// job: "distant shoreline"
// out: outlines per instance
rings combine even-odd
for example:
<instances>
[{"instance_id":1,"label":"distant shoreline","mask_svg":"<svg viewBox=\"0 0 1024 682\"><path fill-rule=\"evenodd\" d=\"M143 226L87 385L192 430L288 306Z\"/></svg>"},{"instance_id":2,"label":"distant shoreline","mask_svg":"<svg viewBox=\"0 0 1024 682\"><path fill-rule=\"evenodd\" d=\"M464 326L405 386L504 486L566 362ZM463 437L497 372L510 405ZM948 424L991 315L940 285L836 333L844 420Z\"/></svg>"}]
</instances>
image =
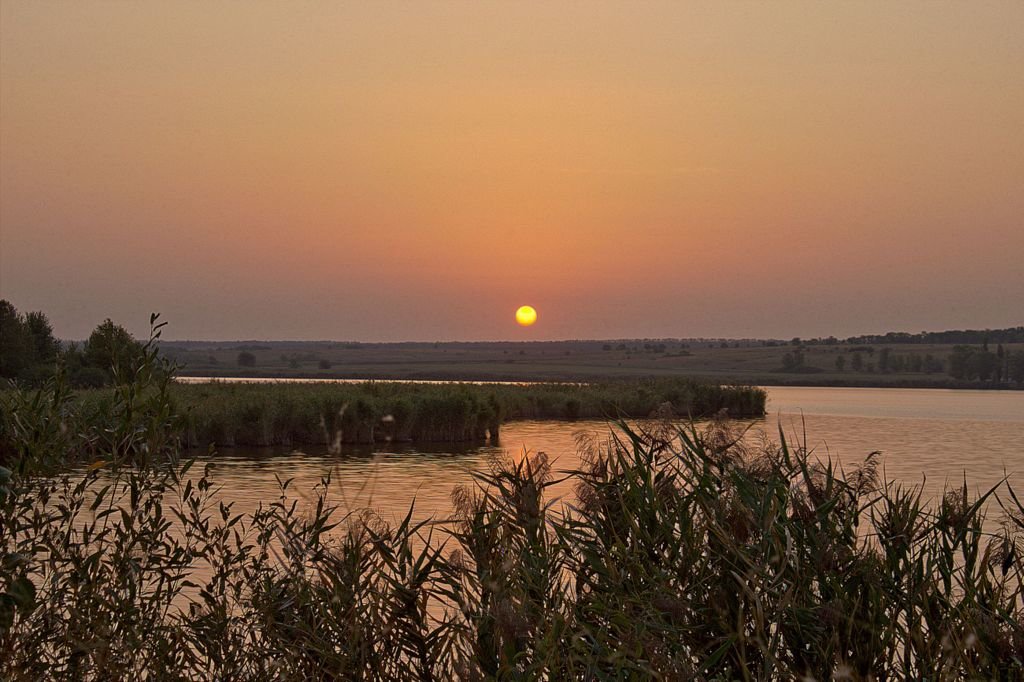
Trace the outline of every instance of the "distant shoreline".
<instances>
[{"instance_id":1,"label":"distant shoreline","mask_svg":"<svg viewBox=\"0 0 1024 682\"><path fill-rule=\"evenodd\" d=\"M689 378L717 383L774 386L1020 390L1024 385L1010 370L1009 358L1013 357L1015 369L1024 355L1024 342L992 343L985 357L994 363L1004 362L1002 382L956 376L950 371L957 345L952 343L810 343L665 341L639 340L615 342L589 340L552 342L531 341L400 344L363 344L336 342L266 342L262 344L209 342L161 342L161 353L178 365L180 376L247 377L366 380L553 382L584 382L654 378Z\"/></svg>"},{"instance_id":2,"label":"distant shoreline","mask_svg":"<svg viewBox=\"0 0 1024 682\"><path fill-rule=\"evenodd\" d=\"M585 383L591 381L628 381L650 377L642 374L595 375L564 377L518 375L500 376L484 376L429 373L415 373L389 376L385 375L370 376L340 373L284 373L270 374L234 372L221 374L181 370L176 373L178 377L189 379L236 380L271 380L292 379L305 381L386 382L403 382L506 384L538 383L559 384ZM1024 386L980 384L976 382L960 382L953 380L937 380L893 378L889 380L871 381L799 378L730 377L721 377L721 383L771 387L873 388L1005 391L1024 391ZM708 376L690 376L680 374L678 378L708 379Z\"/></svg>"}]
</instances>

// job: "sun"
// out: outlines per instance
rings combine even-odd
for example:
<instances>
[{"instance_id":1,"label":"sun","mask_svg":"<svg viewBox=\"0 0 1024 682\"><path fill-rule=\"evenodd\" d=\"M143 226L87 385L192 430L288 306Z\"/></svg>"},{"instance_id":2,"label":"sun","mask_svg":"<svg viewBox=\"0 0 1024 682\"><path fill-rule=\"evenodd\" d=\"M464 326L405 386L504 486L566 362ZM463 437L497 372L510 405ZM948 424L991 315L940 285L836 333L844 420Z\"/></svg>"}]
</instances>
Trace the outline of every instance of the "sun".
<instances>
[{"instance_id":1,"label":"sun","mask_svg":"<svg viewBox=\"0 0 1024 682\"><path fill-rule=\"evenodd\" d=\"M537 319L537 312L532 306L525 305L518 308L515 314L515 318L518 324L525 327L533 325Z\"/></svg>"}]
</instances>

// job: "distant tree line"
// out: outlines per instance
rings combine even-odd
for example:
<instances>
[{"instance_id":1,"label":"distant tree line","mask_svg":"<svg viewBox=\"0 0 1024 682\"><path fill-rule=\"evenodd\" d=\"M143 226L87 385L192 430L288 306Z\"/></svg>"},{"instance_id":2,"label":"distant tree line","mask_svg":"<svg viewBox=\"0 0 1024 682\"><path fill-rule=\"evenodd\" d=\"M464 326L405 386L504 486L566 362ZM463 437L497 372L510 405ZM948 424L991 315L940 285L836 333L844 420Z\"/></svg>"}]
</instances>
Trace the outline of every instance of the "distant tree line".
<instances>
[{"instance_id":1,"label":"distant tree line","mask_svg":"<svg viewBox=\"0 0 1024 682\"><path fill-rule=\"evenodd\" d=\"M970 330L951 330L932 332L909 333L905 332L889 332L885 334L852 336L845 339L840 339L834 336L807 338L794 337L792 340L766 339L756 342L762 347L793 346L826 346L847 345L918 344L950 345L959 344L997 344L1024 343L1024 327L1013 327L1002 329Z\"/></svg>"},{"instance_id":2,"label":"distant tree line","mask_svg":"<svg viewBox=\"0 0 1024 682\"><path fill-rule=\"evenodd\" d=\"M949 376L962 381L977 381L997 385L1013 383L1019 385L1024 384L1024 351L1008 351L999 343L994 353L986 344L979 346L955 345L949 359Z\"/></svg>"},{"instance_id":3,"label":"distant tree line","mask_svg":"<svg viewBox=\"0 0 1024 682\"><path fill-rule=\"evenodd\" d=\"M930 354L898 354L886 347L877 350L871 346L861 346L849 349L848 355L838 355L834 362L837 371L844 372L849 368L852 372L881 373L921 373L932 374L946 371L950 377L962 382L975 381L992 385L1024 385L1024 350L1006 350L1000 343L993 352L987 344L976 346L961 344L954 346L953 351L945 361ZM793 353L786 353L797 359L797 365L802 364L799 349ZM784 366L788 362L784 356Z\"/></svg>"},{"instance_id":4,"label":"distant tree line","mask_svg":"<svg viewBox=\"0 0 1024 682\"><path fill-rule=\"evenodd\" d=\"M38 384L52 376L60 365L64 368L71 383L78 387L98 387L108 384L117 376L133 372L142 358L143 347L127 330L108 319L97 326L86 341L80 346L75 343L63 345L54 336L51 324L44 312L36 311L21 314L8 300L0 300L0 379L14 380L26 384Z\"/></svg>"},{"instance_id":5,"label":"distant tree line","mask_svg":"<svg viewBox=\"0 0 1024 682\"><path fill-rule=\"evenodd\" d=\"M930 354L895 354L888 348L882 348L875 355L875 348L870 346L860 346L849 350L850 358L848 362L846 355L838 355L835 360L835 370L842 372L846 370L847 366L854 372L883 373L917 373L932 374L942 372L945 366L944 362ZM872 359L865 362L865 355Z\"/></svg>"},{"instance_id":6,"label":"distant tree line","mask_svg":"<svg viewBox=\"0 0 1024 682\"><path fill-rule=\"evenodd\" d=\"M892 332L882 335L866 335L850 337L844 341L848 344L996 344L1024 343L1024 326L1003 329L987 330L951 330L936 332L924 332L913 334L902 332Z\"/></svg>"},{"instance_id":7,"label":"distant tree line","mask_svg":"<svg viewBox=\"0 0 1024 682\"><path fill-rule=\"evenodd\" d=\"M929 353L910 352L900 353L889 347L877 348L869 343L882 338L891 338L896 335L853 337L826 352L837 353L833 362L835 371L874 374L927 374L946 373L959 382L974 382L995 387L1024 386L1024 351L1005 347L1001 342L995 343L994 351L989 344L988 337L1017 339L1016 332L1022 328L984 332L980 345L956 344L948 357L942 358ZM819 339L805 340L796 337L787 343L793 348L782 356L782 366L774 371L796 373L820 372L825 370L805 362L805 358L815 344L832 345L831 338L826 340ZM901 335L915 340L907 343L942 343L937 337L948 334L976 334L970 331L914 335Z\"/></svg>"},{"instance_id":8,"label":"distant tree line","mask_svg":"<svg viewBox=\"0 0 1024 682\"><path fill-rule=\"evenodd\" d=\"M637 344L628 346L624 343L620 343L614 346L609 343L602 344L602 351L623 351L639 353L639 352L660 353L665 353L669 351L669 346L665 343L652 343L648 342L643 344L642 348ZM685 344L679 344L679 349L684 349L689 346Z\"/></svg>"}]
</instances>

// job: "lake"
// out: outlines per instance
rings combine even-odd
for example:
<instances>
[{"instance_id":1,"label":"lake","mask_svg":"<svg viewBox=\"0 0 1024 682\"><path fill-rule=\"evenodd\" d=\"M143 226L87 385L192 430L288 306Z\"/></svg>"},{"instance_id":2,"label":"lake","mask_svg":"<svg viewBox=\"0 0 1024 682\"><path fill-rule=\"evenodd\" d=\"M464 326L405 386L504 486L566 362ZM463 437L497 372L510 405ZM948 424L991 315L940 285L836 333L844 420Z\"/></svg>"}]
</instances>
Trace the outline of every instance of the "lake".
<instances>
[{"instance_id":1,"label":"lake","mask_svg":"<svg viewBox=\"0 0 1024 682\"><path fill-rule=\"evenodd\" d=\"M910 389L769 387L769 412L764 419L748 420L751 439L763 433L777 442L780 426L790 442L804 439L819 457L829 456L846 463L858 462L873 451L881 451L886 477L910 484L923 484L928 498L940 495L945 485L961 485L965 475L972 491L994 486L1007 474L1024 491L1024 392ZM332 499L346 509L373 508L387 521L403 516L415 500L417 518L446 517L451 510L450 495L455 486L472 483L474 472L487 470L496 455L522 456L523 451L543 451L554 461L555 470L571 470L581 464L575 443L578 433L607 434L609 425L596 421L517 421L503 425L500 443L470 447L403 445L352 446L332 455L324 448L305 448L302 453L281 449L225 449L214 457L200 456L200 462L213 461L215 482L223 486L222 497L236 502L236 512L248 511L279 496L276 477L293 479L289 493L312 498L312 490L328 472L333 477ZM556 495L572 495L570 483L553 488Z\"/></svg>"}]
</instances>

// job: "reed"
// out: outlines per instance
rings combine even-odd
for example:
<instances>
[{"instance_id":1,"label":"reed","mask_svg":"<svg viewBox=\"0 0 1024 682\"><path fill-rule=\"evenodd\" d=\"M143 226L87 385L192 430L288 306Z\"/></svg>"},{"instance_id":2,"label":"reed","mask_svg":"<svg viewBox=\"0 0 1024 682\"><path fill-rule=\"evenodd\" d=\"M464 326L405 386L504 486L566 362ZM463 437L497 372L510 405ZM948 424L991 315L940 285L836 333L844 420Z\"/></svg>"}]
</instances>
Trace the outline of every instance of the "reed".
<instances>
[{"instance_id":1,"label":"reed","mask_svg":"<svg viewBox=\"0 0 1024 682\"><path fill-rule=\"evenodd\" d=\"M659 379L585 384L526 384L522 385L434 384L371 382L356 384L234 384L174 385L170 394L184 416L184 443L190 447L249 445L253 446L329 444L338 440L343 443L404 442L466 442L498 439L502 422L517 419L568 419L622 417L645 417L668 410L681 417L704 417L726 410L735 417L764 415L765 393L761 389L743 386L724 386L684 379Z\"/></svg>"},{"instance_id":2,"label":"reed","mask_svg":"<svg viewBox=\"0 0 1024 682\"><path fill-rule=\"evenodd\" d=\"M484 385L463 383L437 384L370 382L355 384L180 384L168 381L161 389L176 416L169 432L180 438L186 448L363 444L383 442L498 442L502 424L511 419L571 419L644 418L654 415L701 418L725 411L738 418L764 415L766 395L762 389L745 386L723 386L685 379L654 379L583 384ZM71 391L64 389L50 424L62 423L66 433L89 430L89 425L102 422L121 409L123 384L112 388ZM25 392L0 391L0 405L9 412ZM151 391L136 400L151 399ZM38 408L24 412L41 415Z\"/></svg>"},{"instance_id":3,"label":"reed","mask_svg":"<svg viewBox=\"0 0 1024 682\"><path fill-rule=\"evenodd\" d=\"M1007 481L975 497L965 484L930 504L917 489L879 479L877 454L845 471L781 437L778 444L745 445L732 422L718 419L702 430L665 423L641 432L620 422L607 440L581 443L586 464L572 472L553 472L545 456L500 460L471 487L454 492L455 518L413 524L413 513L392 527L367 512L343 512L333 504L327 477L302 508L284 480L280 498L240 515L218 493L208 471L193 471L168 433L176 418L163 375L155 372L125 386L80 434L52 425L67 397L58 383L20 399L2 417L4 443L21 457L0 472L0 667L6 679L310 679L423 680L450 679L942 680L1020 680L1024 675L1024 505ZM75 473L52 471L78 441L90 442L95 463ZM572 503L545 494L556 479L569 475L577 484ZM295 414L279 410L261 417L268 424ZM455 410L441 431L467 423ZM374 415L372 403L354 410Z\"/></svg>"}]
</instances>

